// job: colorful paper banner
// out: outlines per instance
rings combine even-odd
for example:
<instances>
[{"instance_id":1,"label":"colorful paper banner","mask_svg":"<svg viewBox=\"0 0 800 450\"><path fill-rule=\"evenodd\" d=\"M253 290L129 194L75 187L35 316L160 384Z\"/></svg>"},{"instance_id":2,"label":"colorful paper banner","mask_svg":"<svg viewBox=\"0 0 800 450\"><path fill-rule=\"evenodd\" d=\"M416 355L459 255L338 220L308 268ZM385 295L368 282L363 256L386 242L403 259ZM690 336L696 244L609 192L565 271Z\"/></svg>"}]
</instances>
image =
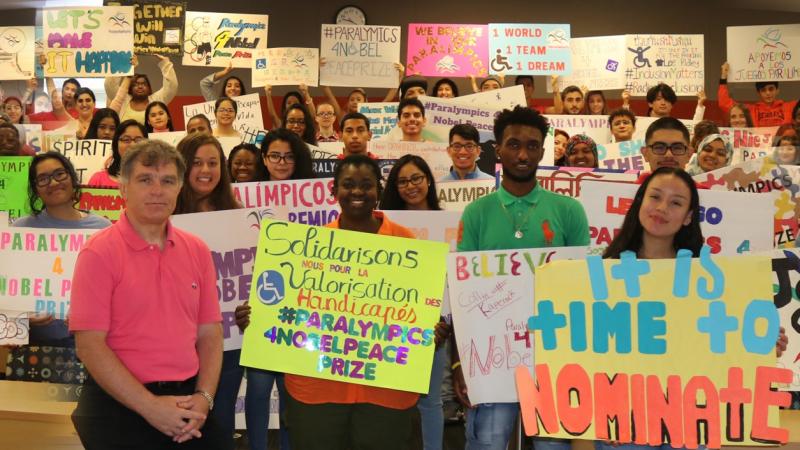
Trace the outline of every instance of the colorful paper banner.
<instances>
[{"instance_id":1,"label":"colorful paper banner","mask_svg":"<svg viewBox=\"0 0 800 450\"><path fill-rule=\"evenodd\" d=\"M571 38L570 43L572 66L572 73L568 75L560 75L558 81L559 92L569 85L584 86L591 90L612 90L625 88L625 62L626 56L625 35L603 36L579 38ZM552 92L551 85L547 82L547 92Z\"/></svg>"},{"instance_id":2,"label":"colorful paper banner","mask_svg":"<svg viewBox=\"0 0 800 450\"><path fill-rule=\"evenodd\" d=\"M241 134L241 142L253 142L257 141L258 136L267 134L263 131L264 125L260 101L259 93L253 93L232 98L237 102L237 116L232 126ZM208 118L213 129L217 126L217 122L214 112L215 101L206 102L188 105L183 105L184 127L192 117L198 114L203 114Z\"/></svg>"},{"instance_id":3,"label":"colorful paper banner","mask_svg":"<svg viewBox=\"0 0 800 450\"><path fill-rule=\"evenodd\" d=\"M252 313L249 327L244 332L241 365L326 379L423 393L427 391L434 347L434 326L438 321L444 282L447 245L441 243L262 220L250 302Z\"/></svg>"},{"instance_id":4,"label":"colorful paper banner","mask_svg":"<svg viewBox=\"0 0 800 450\"><path fill-rule=\"evenodd\" d=\"M85 187L81 187L81 196L78 204L78 208L106 218L112 222L118 221L125 207L125 201L122 197L118 189L95 188Z\"/></svg>"},{"instance_id":5,"label":"colorful paper banner","mask_svg":"<svg viewBox=\"0 0 800 450\"><path fill-rule=\"evenodd\" d=\"M69 229L19 228L0 229L0 309L52 314L56 319L65 319L69 306L73 271L78 254L83 245L96 230L92 229L73 230Z\"/></svg>"},{"instance_id":6,"label":"colorful paper banner","mask_svg":"<svg viewBox=\"0 0 800 450\"><path fill-rule=\"evenodd\" d=\"M31 214L28 202L28 173L32 157L10 156L0 156L0 211L4 211L8 212L8 217L12 220Z\"/></svg>"},{"instance_id":7,"label":"colorful paper banner","mask_svg":"<svg viewBox=\"0 0 800 450\"><path fill-rule=\"evenodd\" d=\"M770 256L710 257L706 250L699 258L679 257L675 259L639 260L630 252L619 260L603 260L597 256L578 261L557 261L537 269L535 282L536 304L528 323L534 343L536 385L528 368L518 368L516 379L526 434L574 439L608 440L654 446L667 443L675 447L719 449L721 445L764 445L787 441L788 430L780 428L777 404L789 405L789 394L772 392L771 383L791 380L791 371L775 368L775 345L779 331L779 315L771 299Z\"/></svg>"},{"instance_id":8,"label":"colorful paper banner","mask_svg":"<svg viewBox=\"0 0 800 450\"><path fill-rule=\"evenodd\" d=\"M410 23L408 27L408 36L406 66L406 75L418 74L424 76L447 77L466 77L470 75L481 77L488 76L488 25L446 24L434 24Z\"/></svg>"},{"instance_id":9,"label":"colorful paper banner","mask_svg":"<svg viewBox=\"0 0 800 450\"><path fill-rule=\"evenodd\" d=\"M778 367L792 370L794 374L791 381L780 386L781 390L794 391L800 391L800 249L785 249L783 250L775 250L772 255L772 262L774 303L780 314L781 324L784 328L788 338L787 348L779 359Z\"/></svg>"},{"instance_id":10,"label":"colorful paper banner","mask_svg":"<svg viewBox=\"0 0 800 450\"><path fill-rule=\"evenodd\" d=\"M202 12L187 11L185 17L183 56L182 65L189 66L227 67L229 63L238 68L251 68L254 49L267 49L268 15Z\"/></svg>"},{"instance_id":11,"label":"colorful paper banner","mask_svg":"<svg viewBox=\"0 0 800 450\"><path fill-rule=\"evenodd\" d=\"M105 6L107 7L50 8L42 9L44 54L47 60L44 70L46 77L97 77L133 75L133 68L131 62L134 46L134 8L130 6Z\"/></svg>"},{"instance_id":12,"label":"colorful paper banner","mask_svg":"<svg viewBox=\"0 0 800 450\"><path fill-rule=\"evenodd\" d=\"M338 203L332 195L333 178L321 179L296 180L241 183L233 183L234 196L244 208L258 208L265 216L281 218L296 223L322 226L337 219L339 215L339 208Z\"/></svg>"}]
</instances>

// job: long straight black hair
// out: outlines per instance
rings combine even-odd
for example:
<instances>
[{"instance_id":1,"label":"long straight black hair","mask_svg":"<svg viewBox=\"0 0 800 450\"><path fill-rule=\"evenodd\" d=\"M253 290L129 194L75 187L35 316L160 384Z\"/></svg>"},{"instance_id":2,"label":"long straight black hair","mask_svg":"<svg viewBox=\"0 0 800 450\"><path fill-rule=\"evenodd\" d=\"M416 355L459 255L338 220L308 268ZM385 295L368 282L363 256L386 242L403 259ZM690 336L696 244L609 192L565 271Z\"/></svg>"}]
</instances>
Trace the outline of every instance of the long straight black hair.
<instances>
[{"instance_id":1,"label":"long straight black hair","mask_svg":"<svg viewBox=\"0 0 800 450\"><path fill-rule=\"evenodd\" d=\"M399 171L407 164L412 164L425 174L427 179L428 189L426 200L427 205L430 210L441 210L438 200L435 182L431 169L424 159L416 155L408 154L398 159L389 173L379 206L380 210L404 210L408 209L406 203L400 196L398 186Z\"/></svg>"},{"instance_id":2,"label":"long straight black hair","mask_svg":"<svg viewBox=\"0 0 800 450\"><path fill-rule=\"evenodd\" d=\"M619 258L621 253L625 251L638 252L642 247L643 228L639 218L639 214L647 188L652 180L659 176L668 175L674 175L683 181L689 189L691 196L689 208L691 215L690 224L682 226L673 239L673 247L676 251L680 249L687 249L691 251L694 257L698 257L704 241L700 226L699 201L699 195L695 182L687 172L682 169L667 167L661 167L655 171L642 183L637 191L633 202L624 219L621 230L604 252L603 258Z\"/></svg>"}]
</instances>

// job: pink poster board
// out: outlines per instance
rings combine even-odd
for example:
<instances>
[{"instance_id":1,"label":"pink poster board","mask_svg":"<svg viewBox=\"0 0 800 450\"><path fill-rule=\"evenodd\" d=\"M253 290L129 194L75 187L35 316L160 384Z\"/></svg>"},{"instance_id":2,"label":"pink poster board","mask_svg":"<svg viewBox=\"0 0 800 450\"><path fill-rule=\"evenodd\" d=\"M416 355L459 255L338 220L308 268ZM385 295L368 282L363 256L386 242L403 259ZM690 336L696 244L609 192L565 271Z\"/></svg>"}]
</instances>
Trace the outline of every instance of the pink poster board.
<instances>
[{"instance_id":1,"label":"pink poster board","mask_svg":"<svg viewBox=\"0 0 800 450\"><path fill-rule=\"evenodd\" d=\"M487 65L488 57L488 25L450 24L427 24L414 23L409 24L406 67L407 75L417 74L425 76L446 77L465 77L472 75L478 77L485 77L488 73Z\"/></svg>"}]
</instances>

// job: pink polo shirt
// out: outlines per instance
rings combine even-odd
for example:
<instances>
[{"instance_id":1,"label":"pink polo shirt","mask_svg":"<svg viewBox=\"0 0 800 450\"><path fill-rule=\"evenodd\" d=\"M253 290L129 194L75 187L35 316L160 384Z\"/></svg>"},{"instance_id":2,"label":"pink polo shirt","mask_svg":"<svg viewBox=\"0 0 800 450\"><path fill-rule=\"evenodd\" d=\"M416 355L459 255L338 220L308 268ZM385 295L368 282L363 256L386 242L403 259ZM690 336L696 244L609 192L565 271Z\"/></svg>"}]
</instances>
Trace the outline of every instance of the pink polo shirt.
<instances>
[{"instance_id":1,"label":"pink polo shirt","mask_svg":"<svg viewBox=\"0 0 800 450\"><path fill-rule=\"evenodd\" d=\"M216 274L209 249L204 242L195 236L175 228L168 222L164 250L141 239L123 213L117 223L93 235L79 254L73 276L69 325L71 331L92 330L107 332L106 343L127 368L141 383L184 380L197 374L199 369L198 355L195 347L199 325L209 323L221 322L216 285Z\"/></svg>"}]
</instances>

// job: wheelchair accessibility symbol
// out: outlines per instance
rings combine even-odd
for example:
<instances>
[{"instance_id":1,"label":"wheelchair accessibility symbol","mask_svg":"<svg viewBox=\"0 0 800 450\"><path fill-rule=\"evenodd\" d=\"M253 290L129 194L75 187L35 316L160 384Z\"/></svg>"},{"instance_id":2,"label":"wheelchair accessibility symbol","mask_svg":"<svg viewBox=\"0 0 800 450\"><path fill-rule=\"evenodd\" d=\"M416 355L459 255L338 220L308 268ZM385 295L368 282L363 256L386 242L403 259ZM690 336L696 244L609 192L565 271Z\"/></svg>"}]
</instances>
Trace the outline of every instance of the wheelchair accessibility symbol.
<instances>
[{"instance_id":1,"label":"wheelchair accessibility symbol","mask_svg":"<svg viewBox=\"0 0 800 450\"><path fill-rule=\"evenodd\" d=\"M268 270L261 273L258 278L257 289L259 300L264 304L269 306L277 304L284 299L284 281L282 276L279 272Z\"/></svg>"},{"instance_id":2,"label":"wheelchair accessibility symbol","mask_svg":"<svg viewBox=\"0 0 800 450\"><path fill-rule=\"evenodd\" d=\"M256 59L256 69L259 70L266 70L267 68L267 59L263 58L258 58L260 59Z\"/></svg>"}]
</instances>

